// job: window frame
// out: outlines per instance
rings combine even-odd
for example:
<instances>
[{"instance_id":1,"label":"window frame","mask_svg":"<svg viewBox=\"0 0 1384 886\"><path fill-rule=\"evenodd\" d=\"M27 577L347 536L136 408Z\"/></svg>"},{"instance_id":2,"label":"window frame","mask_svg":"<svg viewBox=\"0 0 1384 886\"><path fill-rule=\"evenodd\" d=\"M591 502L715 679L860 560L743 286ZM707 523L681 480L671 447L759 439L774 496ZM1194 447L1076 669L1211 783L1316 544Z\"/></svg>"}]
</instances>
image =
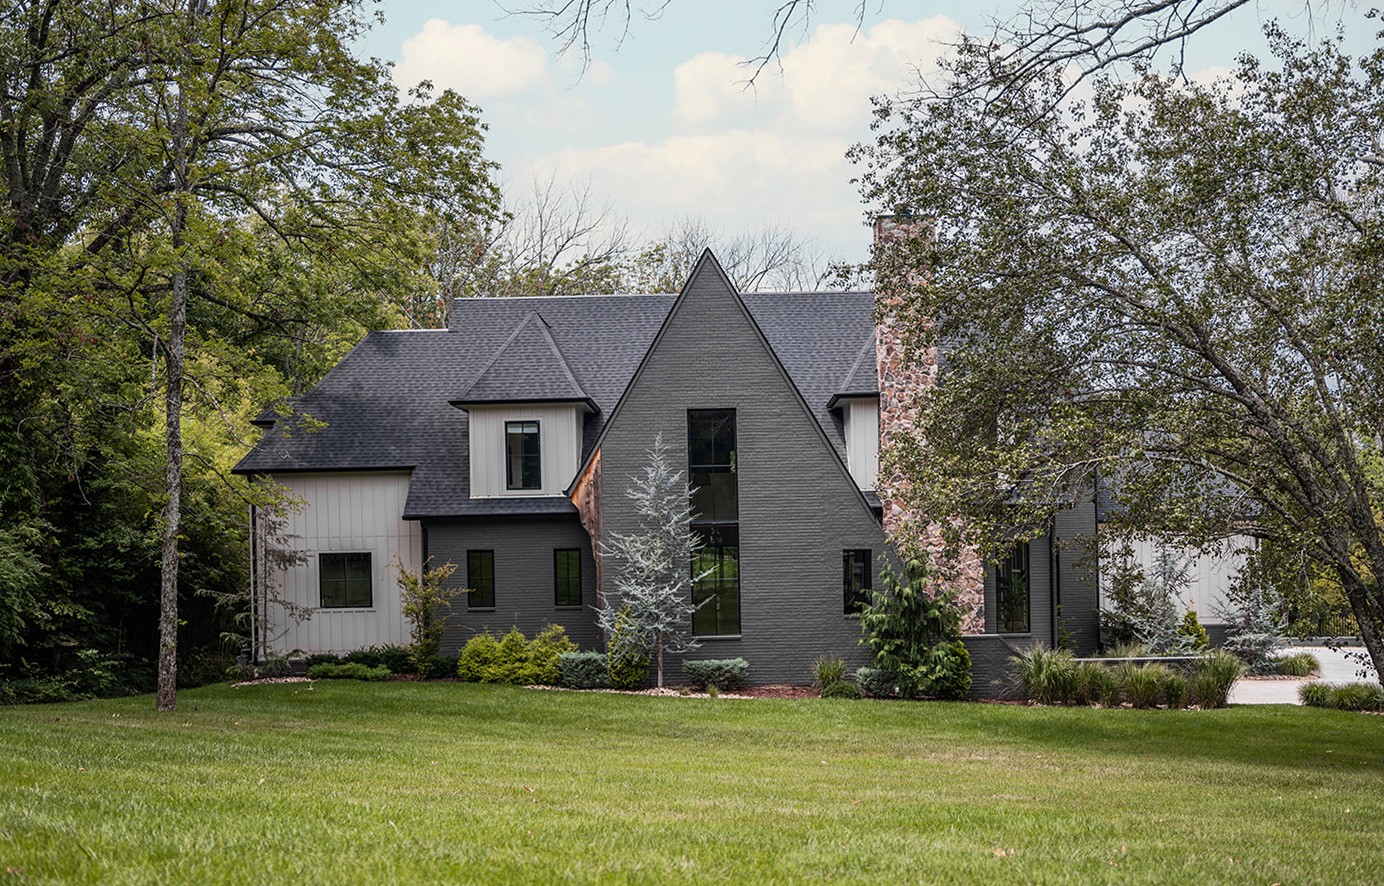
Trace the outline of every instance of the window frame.
<instances>
[{"instance_id":1,"label":"window frame","mask_svg":"<svg viewBox=\"0 0 1384 886\"><path fill-rule=\"evenodd\" d=\"M554 607L560 609L578 609L582 607L584 592L582 574L584 564L580 547L574 548L554 548L553 553L554 581ZM569 563L564 567L559 564L563 555L576 555L575 572ZM572 602L570 596L571 588L570 584L564 589L564 578L570 583L575 578L576 600ZM564 600L563 590L568 591L568 598Z\"/></svg>"},{"instance_id":2,"label":"window frame","mask_svg":"<svg viewBox=\"0 0 1384 886\"><path fill-rule=\"evenodd\" d=\"M369 610L374 609L373 591L374 587L373 551L340 551L318 552L318 577L319 609L338 611L351 610ZM367 587L367 602L363 604L356 602L328 603L324 592L327 581L327 558L349 558L351 557L364 557L364 576ZM354 579L348 575L340 579L332 579L333 583L348 588ZM359 583L359 577L355 577L354 581Z\"/></svg>"},{"instance_id":3,"label":"window frame","mask_svg":"<svg viewBox=\"0 0 1384 886\"><path fill-rule=\"evenodd\" d=\"M858 618L870 599L873 589L873 549L842 549L843 615L848 618ZM863 571L862 582L859 587L853 587L853 580L856 571L855 567L860 567Z\"/></svg>"},{"instance_id":4,"label":"window frame","mask_svg":"<svg viewBox=\"0 0 1384 886\"><path fill-rule=\"evenodd\" d=\"M541 422L537 419L521 419L504 421L504 453L506 490L521 492L542 491L543 485ZM511 428L517 429L514 435L520 438L520 450L517 456L511 452ZM533 467L532 485L528 484L531 477L527 471ZM531 454L527 450L530 437L533 447ZM518 467L518 478L515 477L516 463Z\"/></svg>"},{"instance_id":5,"label":"window frame","mask_svg":"<svg viewBox=\"0 0 1384 886\"><path fill-rule=\"evenodd\" d=\"M704 639L723 639L738 638L742 636L743 586L741 581L743 553L739 530L738 495L738 414L736 408L699 408L686 410L688 477L692 492L694 511L691 528L707 545L689 564L692 580L692 602L699 607L692 615L692 636ZM721 476L724 511L706 515L694 512L699 490L705 487L713 492L713 510L715 510L715 493L709 480L713 476ZM699 561L706 549L712 547L717 575L710 578L698 576ZM717 614L711 634L699 630L699 624L705 626L707 606L712 606ZM720 612L721 594L734 594L734 611ZM708 483L697 485L693 479L700 473L708 475ZM696 438L693 431L712 428L712 435ZM733 560L734 576L725 576L726 565ZM730 544L716 540L723 535L734 539ZM708 582L715 582L715 590L707 591ZM719 434L729 423L729 435ZM734 551L731 558L726 557L726 550ZM707 457L697 461L698 453Z\"/></svg>"},{"instance_id":6,"label":"window frame","mask_svg":"<svg viewBox=\"0 0 1384 886\"><path fill-rule=\"evenodd\" d=\"M496 606L495 595L495 551L491 549L468 549L466 553L466 587L472 589L471 593L466 594L468 610L477 611L495 610ZM489 582L489 602L484 604L476 604L477 592L481 590L477 585L473 558L478 557L488 558Z\"/></svg>"}]
</instances>

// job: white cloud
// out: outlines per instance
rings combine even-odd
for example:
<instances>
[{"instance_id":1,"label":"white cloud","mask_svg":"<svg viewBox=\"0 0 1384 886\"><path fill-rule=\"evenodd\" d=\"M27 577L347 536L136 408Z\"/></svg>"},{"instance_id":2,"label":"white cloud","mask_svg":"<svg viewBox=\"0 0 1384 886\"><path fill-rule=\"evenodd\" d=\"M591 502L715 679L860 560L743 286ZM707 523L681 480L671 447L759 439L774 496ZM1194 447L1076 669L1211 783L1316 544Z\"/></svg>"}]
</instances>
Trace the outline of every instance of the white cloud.
<instances>
[{"instance_id":1,"label":"white cloud","mask_svg":"<svg viewBox=\"0 0 1384 886\"><path fill-rule=\"evenodd\" d=\"M430 19L418 33L404 41L393 75L395 83L403 90L423 80L431 80L439 90L449 88L473 100L526 92L546 87L550 80L548 58L542 46L528 36L502 40L487 33L483 27L473 24L453 24L441 19Z\"/></svg>"}]
</instances>

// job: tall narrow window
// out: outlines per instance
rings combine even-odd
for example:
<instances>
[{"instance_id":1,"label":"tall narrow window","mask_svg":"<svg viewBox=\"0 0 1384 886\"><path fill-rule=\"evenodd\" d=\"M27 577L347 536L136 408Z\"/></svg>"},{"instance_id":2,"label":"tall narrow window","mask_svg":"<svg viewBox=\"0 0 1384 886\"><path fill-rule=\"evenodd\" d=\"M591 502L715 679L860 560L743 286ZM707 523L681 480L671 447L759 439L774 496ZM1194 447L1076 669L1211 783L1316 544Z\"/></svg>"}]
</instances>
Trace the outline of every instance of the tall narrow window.
<instances>
[{"instance_id":1,"label":"tall narrow window","mask_svg":"<svg viewBox=\"0 0 1384 886\"><path fill-rule=\"evenodd\" d=\"M582 565L580 549L554 549L555 605L561 607L582 605L581 571Z\"/></svg>"},{"instance_id":2,"label":"tall narrow window","mask_svg":"<svg viewBox=\"0 0 1384 886\"><path fill-rule=\"evenodd\" d=\"M1002 633L1026 633L1030 631L1029 555L1028 542L1018 542L996 569L996 592L997 632Z\"/></svg>"},{"instance_id":3,"label":"tall narrow window","mask_svg":"<svg viewBox=\"0 0 1384 886\"><path fill-rule=\"evenodd\" d=\"M467 596L467 606L471 609L490 609L495 607L494 562L494 552L490 550L468 550L467 555L467 587L473 589Z\"/></svg>"},{"instance_id":4,"label":"tall narrow window","mask_svg":"<svg viewBox=\"0 0 1384 886\"><path fill-rule=\"evenodd\" d=\"M319 553L320 608L368 608L372 606L372 582L371 553Z\"/></svg>"},{"instance_id":5,"label":"tall narrow window","mask_svg":"<svg viewBox=\"0 0 1384 886\"><path fill-rule=\"evenodd\" d=\"M872 588L872 551L868 549L848 549L843 551L843 610L845 615L858 615L869 601Z\"/></svg>"},{"instance_id":6,"label":"tall narrow window","mask_svg":"<svg viewBox=\"0 0 1384 886\"><path fill-rule=\"evenodd\" d=\"M692 528L701 538L705 546L693 560L693 601L698 607L693 617L693 634L699 636L732 636L740 634L740 552L738 522L738 493L736 459L736 414L734 409L688 410L688 445L690 482L693 488L692 505Z\"/></svg>"},{"instance_id":7,"label":"tall narrow window","mask_svg":"<svg viewBox=\"0 0 1384 886\"><path fill-rule=\"evenodd\" d=\"M539 430L539 423L535 421L505 422L506 448L506 489L517 490L536 490L542 488Z\"/></svg>"}]
</instances>

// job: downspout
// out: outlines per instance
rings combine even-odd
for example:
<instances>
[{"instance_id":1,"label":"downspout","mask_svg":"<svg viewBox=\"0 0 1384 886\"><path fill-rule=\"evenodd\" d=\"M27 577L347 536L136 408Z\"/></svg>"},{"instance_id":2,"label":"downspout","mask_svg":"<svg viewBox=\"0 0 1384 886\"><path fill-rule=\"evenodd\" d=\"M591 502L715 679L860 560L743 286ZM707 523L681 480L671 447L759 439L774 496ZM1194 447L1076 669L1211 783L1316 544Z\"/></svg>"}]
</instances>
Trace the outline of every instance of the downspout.
<instances>
[{"instance_id":1,"label":"downspout","mask_svg":"<svg viewBox=\"0 0 1384 886\"><path fill-rule=\"evenodd\" d=\"M259 591L260 575L258 525L258 506L252 503L249 507L250 561L249 590L250 627L248 664L256 664L259 638Z\"/></svg>"},{"instance_id":2,"label":"downspout","mask_svg":"<svg viewBox=\"0 0 1384 886\"><path fill-rule=\"evenodd\" d=\"M1051 643L1051 648L1055 650L1058 645L1058 621L1061 613L1060 582L1058 574L1059 560L1056 542L1055 518L1048 529L1049 569L1049 576L1051 611L1050 625Z\"/></svg>"}]
</instances>

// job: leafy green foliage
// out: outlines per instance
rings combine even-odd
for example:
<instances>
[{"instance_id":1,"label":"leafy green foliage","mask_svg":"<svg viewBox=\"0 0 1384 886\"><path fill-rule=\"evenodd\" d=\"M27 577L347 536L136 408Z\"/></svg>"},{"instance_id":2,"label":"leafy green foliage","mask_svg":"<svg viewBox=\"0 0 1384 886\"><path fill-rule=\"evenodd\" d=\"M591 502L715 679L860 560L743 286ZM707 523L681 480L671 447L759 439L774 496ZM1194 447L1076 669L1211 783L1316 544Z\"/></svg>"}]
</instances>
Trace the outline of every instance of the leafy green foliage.
<instances>
[{"instance_id":1,"label":"leafy green foliage","mask_svg":"<svg viewBox=\"0 0 1384 886\"><path fill-rule=\"evenodd\" d=\"M895 676L875 667L861 667L855 671L855 681L866 695L875 698L890 698L898 696L898 685Z\"/></svg>"},{"instance_id":2,"label":"leafy green foliage","mask_svg":"<svg viewBox=\"0 0 1384 886\"><path fill-rule=\"evenodd\" d=\"M456 564L446 563L429 569L425 562L421 577L408 569L396 558L402 613L410 627L411 641L409 652L414 670L425 677L432 673L434 659L438 657L452 599L466 590L446 586L446 582L456 570Z\"/></svg>"},{"instance_id":3,"label":"leafy green foliage","mask_svg":"<svg viewBox=\"0 0 1384 886\"><path fill-rule=\"evenodd\" d=\"M1257 561L1252 561L1236 577L1224 594L1225 605L1222 614L1228 625L1225 648L1238 656L1252 673L1261 674L1272 672L1275 666L1275 654L1285 641L1280 599L1275 588L1261 570Z\"/></svg>"},{"instance_id":4,"label":"leafy green foliage","mask_svg":"<svg viewBox=\"0 0 1384 886\"><path fill-rule=\"evenodd\" d=\"M596 689L610 686L610 675L607 657L601 652L565 652L558 656L559 684L564 687L572 689Z\"/></svg>"},{"instance_id":5,"label":"leafy green foliage","mask_svg":"<svg viewBox=\"0 0 1384 886\"><path fill-rule=\"evenodd\" d=\"M394 673L414 673L413 658L408 647L390 644L380 644L361 650L353 650L339 657L343 662L360 663L370 667L386 666Z\"/></svg>"},{"instance_id":6,"label":"leafy green foliage","mask_svg":"<svg viewBox=\"0 0 1384 886\"><path fill-rule=\"evenodd\" d=\"M1058 70L1013 83L998 98L969 87L1006 76L1008 59L986 40L963 40L934 90L880 101L875 144L856 149L866 198L875 207L910 207L918 235L883 244L873 260L880 289L901 299L898 315L908 352L947 344L937 385L920 396L919 434L880 454L882 476L897 470L909 489L907 505L947 528L948 540L973 545L990 560L1015 538L1041 534L1061 504L1089 493L1100 473L1115 500L1111 523L1200 546L1241 533L1267 539L1308 573L1331 573L1349 601L1371 659L1384 670L1384 485L1370 460L1384 419L1384 350L1360 345L1379 338L1384 188L1376 141L1384 119L1384 45L1370 41L1359 59L1344 54L1339 38L1305 46L1269 25L1270 58L1241 57L1232 74L1212 83L1144 70L1127 79L1095 83L1088 97L1074 96Z\"/></svg>"},{"instance_id":7,"label":"leafy green foliage","mask_svg":"<svg viewBox=\"0 0 1384 886\"><path fill-rule=\"evenodd\" d=\"M520 685L558 685L560 681L559 659L562 654L575 652L576 648L561 625L552 624L545 626L531 641L515 627L499 640L487 631L477 635L467 642L457 660L456 675L464 681Z\"/></svg>"},{"instance_id":8,"label":"leafy green foliage","mask_svg":"<svg viewBox=\"0 0 1384 886\"><path fill-rule=\"evenodd\" d=\"M721 691L731 691L744 686L748 672L748 662L741 657L731 659L712 659L683 661L684 672L689 684L696 689L705 689L713 687Z\"/></svg>"},{"instance_id":9,"label":"leafy green foliage","mask_svg":"<svg viewBox=\"0 0 1384 886\"><path fill-rule=\"evenodd\" d=\"M861 699L864 694L861 688L856 684L846 680L838 680L824 687L821 692L821 698L854 699Z\"/></svg>"},{"instance_id":10,"label":"leafy green foliage","mask_svg":"<svg viewBox=\"0 0 1384 886\"><path fill-rule=\"evenodd\" d=\"M1100 612L1101 629L1113 644L1137 644L1147 649L1147 655L1177 655L1187 650L1195 640L1181 630L1186 621L1178 619L1179 601L1190 586L1188 559L1165 547L1159 548L1152 576L1133 563L1131 546L1126 540L1120 547L1104 552L1105 561L1110 564L1107 598L1108 606Z\"/></svg>"},{"instance_id":11,"label":"leafy green foliage","mask_svg":"<svg viewBox=\"0 0 1384 886\"><path fill-rule=\"evenodd\" d=\"M617 689L632 690L641 688L647 681L650 663L647 653L647 646L641 641L631 613L623 609L617 613L607 641L608 647L607 656L611 686Z\"/></svg>"},{"instance_id":12,"label":"leafy green foliage","mask_svg":"<svg viewBox=\"0 0 1384 886\"><path fill-rule=\"evenodd\" d=\"M307 675L310 679L343 679L367 681L382 681L390 678L393 674L386 666L382 665L371 667L358 662L347 662L338 664L324 663L315 664L308 668Z\"/></svg>"},{"instance_id":13,"label":"leafy green foliage","mask_svg":"<svg viewBox=\"0 0 1384 886\"><path fill-rule=\"evenodd\" d=\"M1200 652L1210 648L1210 636L1206 629L1200 622L1196 610L1188 608L1184 614L1178 633L1187 639L1188 647L1191 651Z\"/></svg>"},{"instance_id":14,"label":"leafy green foliage","mask_svg":"<svg viewBox=\"0 0 1384 886\"><path fill-rule=\"evenodd\" d=\"M960 639L961 614L950 593L938 591L935 577L921 560L912 560L901 575L891 569L885 570L880 583L860 614L861 643L871 650L876 668L889 674L903 697L932 696L943 698L963 698L970 689L970 657Z\"/></svg>"}]
</instances>

